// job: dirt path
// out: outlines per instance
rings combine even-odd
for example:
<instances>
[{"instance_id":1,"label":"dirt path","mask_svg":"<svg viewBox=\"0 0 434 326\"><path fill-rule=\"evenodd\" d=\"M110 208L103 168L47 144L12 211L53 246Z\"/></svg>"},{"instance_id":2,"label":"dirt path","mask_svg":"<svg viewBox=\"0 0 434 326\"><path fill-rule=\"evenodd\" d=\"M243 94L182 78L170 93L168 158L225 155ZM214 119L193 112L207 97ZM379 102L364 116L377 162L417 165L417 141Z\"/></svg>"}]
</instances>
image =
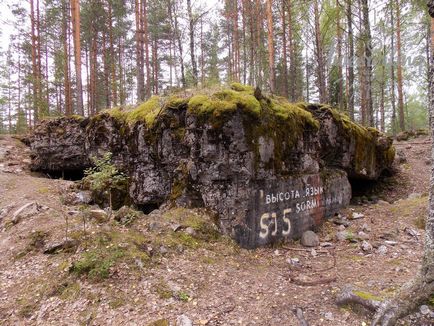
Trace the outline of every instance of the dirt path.
<instances>
[{"instance_id":1,"label":"dirt path","mask_svg":"<svg viewBox=\"0 0 434 326\"><path fill-rule=\"evenodd\" d=\"M102 233L111 234L113 243L121 234L123 240L116 245L127 248L133 231L139 233L133 242L143 235L145 250L151 258L144 266L140 259L124 260L110 267L108 278L98 282L87 277L70 274L71 266L91 249L79 247L78 252L65 252L54 255L43 254L46 245L63 239L67 230L65 216L71 213L68 223L68 234L81 234L83 227L78 212L82 207L62 205L61 199L72 182L43 178L29 173L27 167L29 161L27 149L15 139L0 136L0 258L0 325L145 325L164 318L173 326L180 315L185 315L196 325L299 325L292 309L301 308L311 325L368 325L372 316L358 309L340 308L335 305L336 294L348 284L386 299L417 272L423 249L423 219L426 214L429 174L429 141L423 138L398 144L397 148L406 154L407 162L400 165L398 173L383 184L379 203L351 206L341 214L350 218L354 212L364 214L363 218L349 221L349 226L345 228L329 221L318 231L323 247L310 251L293 242L282 247L260 249L252 251L240 249L225 237L209 242L179 236L179 232L158 231L158 224L169 217L158 211L124 228L112 223L105 224L89 223L85 230L90 236ZM36 201L39 208L36 213L13 223L13 216L18 208ZM405 321L406 325L434 325L432 316L419 313ZM176 213L186 218L201 215L200 211L180 210ZM373 250L362 251L360 237L366 238ZM300 284L325 279L332 282L310 286ZM346 232L346 239L337 242L336 235L339 231ZM107 242L103 248L111 248L112 244Z\"/></svg>"}]
</instances>

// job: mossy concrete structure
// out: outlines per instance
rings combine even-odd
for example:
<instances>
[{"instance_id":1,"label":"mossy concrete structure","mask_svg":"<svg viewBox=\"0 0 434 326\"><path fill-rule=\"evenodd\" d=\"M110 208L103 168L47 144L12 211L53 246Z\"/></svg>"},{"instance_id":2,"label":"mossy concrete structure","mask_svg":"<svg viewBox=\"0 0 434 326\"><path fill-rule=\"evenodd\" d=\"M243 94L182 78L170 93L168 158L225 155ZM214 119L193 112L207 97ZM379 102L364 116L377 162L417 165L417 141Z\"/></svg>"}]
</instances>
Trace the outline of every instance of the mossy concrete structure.
<instances>
[{"instance_id":1,"label":"mossy concrete structure","mask_svg":"<svg viewBox=\"0 0 434 326\"><path fill-rule=\"evenodd\" d=\"M349 178L375 180L392 164L395 155L391 139L372 129L367 129L350 121L346 116L327 106L302 103L292 104L280 97L263 95L258 89L233 83L231 87L166 97L154 97L136 108L128 109L119 108L108 110L90 118L61 118L40 123L29 138L33 155L32 169L40 171L53 172L82 170L90 166L92 157L100 157L107 152L113 153L113 162L129 176L129 193L133 203L146 211L166 203L182 206L203 206L215 212L222 232L230 235L243 246L250 248L299 237L302 232L315 226L348 204L351 197Z\"/></svg>"}]
</instances>

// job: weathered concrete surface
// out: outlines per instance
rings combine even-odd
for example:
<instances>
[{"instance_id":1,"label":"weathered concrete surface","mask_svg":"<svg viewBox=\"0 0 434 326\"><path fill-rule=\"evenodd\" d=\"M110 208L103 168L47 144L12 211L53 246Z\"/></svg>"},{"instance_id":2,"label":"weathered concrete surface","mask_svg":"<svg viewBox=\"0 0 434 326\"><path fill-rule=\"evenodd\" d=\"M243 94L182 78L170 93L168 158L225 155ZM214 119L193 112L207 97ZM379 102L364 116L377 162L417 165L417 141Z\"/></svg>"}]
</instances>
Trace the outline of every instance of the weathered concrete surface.
<instances>
[{"instance_id":1,"label":"weathered concrete surface","mask_svg":"<svg viewBox=\"0 0 434 326\"><path fill-rule=\"evenodd\" d=\"M287 239L300 237L303 231L321 223L323 219L349 203L351 190L347 175L353 178L375 179L392 164L394 153L390 140L377 132L360 127L334 111L322 106L308 105L291 106L280 99L262 97L258 100L253 95L253 90L235 92L231 90L208 97L194 96L190 99L161 103L161 107L146 108L144 118L131 120L131 113L119 111L113 111L83 120L68 118L41 122L29 138L33 155L32 169L37 170L82 170L90 166L91 158L109 151L113 153L113 160L130 178L130 195L133 202L141 208L156 207L168 201L182 206L204 206L218 213L222 233L231 234L242 246L251 248ZM155 119L149 119L149 111ZM235 105L226 98L235 101Z\"/></svg>"}]
</instances>

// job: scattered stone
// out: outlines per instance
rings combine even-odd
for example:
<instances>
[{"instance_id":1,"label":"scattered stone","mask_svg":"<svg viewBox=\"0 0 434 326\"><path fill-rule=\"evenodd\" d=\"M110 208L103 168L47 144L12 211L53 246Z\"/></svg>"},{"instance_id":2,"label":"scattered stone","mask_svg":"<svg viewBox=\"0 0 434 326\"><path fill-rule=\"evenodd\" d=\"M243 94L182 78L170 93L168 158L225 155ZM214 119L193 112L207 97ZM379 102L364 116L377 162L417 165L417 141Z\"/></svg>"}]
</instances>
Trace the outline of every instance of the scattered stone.
<instances>
[{"instance_id":1,"label":"scattered stone","mask_svg":"<svg viewBox=\"0 0 434 326\"><path fill-rule=\"evenodd\" d=\"M314 257L316 257L318 254L316 250L314 249L311 250L311 255Z\"/></svg>"},{"instance_id":2,"label":"scattered stone","mask_svg":"<svg viewBox=\"0 0 434 326\"><path fill-rule=\"evenodd\" d=\"M320 247L326 248L327 247L333 247L333 243L329 242L321 242L320 245Z\"/></svg>"},{"instance_id":3,"label":"scattered stone","mask_svg":"<svg viewBox=\"0 0 434 326\"><path fill-rule=\"evenodd\" d=\"M365 217L364 214L355 212L353 212L352 217L353 220L360 219Z\"/></svg>"},{"instance_id":4,"label":"scattered stone","mask_svg":"<svg viewBox=\"0 0 434 326\"><path fill-rule=\"evenodd\" d=\"M93 201L92 197L92 193L89 191L81 191L75 194L77 198L78 204L91 204Z\"/></svg>"},{"instance_id":5,"label":"scattered stone","mask_svg":"<svg viewBox=\"0 0 434 326\"><path fill-rule=\"evenodd\" d=\"M188 227L185 229L185 233L191 236L195 236L196 235L196 231L191 227Z\"/></svg>"},{"instance_id":6,"label":"scattered stone","mask_svg":"<svg viewBox=\"0 0 434 326\"><path fill-rule=\"evenodd\" d=\"M289 258L286 260L288 264L295 266L299 266L300 265L300 261L299 258Z\"/></svg>"},{"instance_id":7,"label":"scattered stone","mask_svg":"<svg viewBox=\"0 0 434 326\"><path fill-rule=\"evenodd\" d=\"M193 322L185 315L179 315L176 321L176 326L193 326Z\"/></svg>"},{"instance_id":8,"label":"scattered stone","mask_svg":"<svg viewBox=\"0 0 434 326\"><path fill-rule=\"evenodd\" d=\"M89 213L90 218L94 220L98 223L104 223L108 221L109 219L107 212L101 209L92 209L94 210L90 210Z\"/></svg>"},{"instance_id":9,"label":"scattered stone","mask_svg":"<svg viewBox=\"0 0 434 326\"><path fill-rule=\"evenodd\" d=\"M373 250L373 246L367 241L363 241L361 244L361 249L365 252L371 252Z\"/></svg>"},{"instance_id":10,"label":"scattered stone","mask_svg":"<svg viewBox=\"0 0 434 326\"><path fill-rule=\"evenodd\" d=\"M420 313L423 315L427 315L431 313L431 312L430 308L426 305L422 305L421 307L420 305Z\"/></svg>"},{"instance_id":11,"label":"scattered stone","mask_svg":"<svg viewBox=\"0 0 434 326\"><path fill-rule=\"evenodd\" d=\"M35 215L39 214L42 210L48 209L48 208L41 205L36 202L31 202L24 205L17 210L15 212L12 217L11 221L14 225L15 224L19 223L22 219Z\"/></svg>"},{"instance_id":12,"label":"scattered stone","mask_svg":"<svg viewBox=\"0 0 434 326\"><path fill-rule=\"evenodd\" d=\"M162 230L163 229L163 225L160 222L156 221L152 221L149 225L148 230L149 228L149 231L153 232L157 232Z\"/></svg>"},{"instance_id":13,"label":"scattered stone","mask_svg":"<svg viewBox=\"0 0 434 326\"><path fill-rule=\"evenodd\" d=\"M164 246L160 246L159 251L160 254L163 255L167 254L169 252L167 248Z\"/></svg>"},{"instance_id":14,"label":"scattered stone","mask_svg":"<svg viewBox=\"0 0 434 326\"><path fill-rule=\"evenodd\" d=\"M344 231L340 231L336 233L336 237L337 241L343 241L347 240L348 234L348 232Z\"/></svg>"},{"instance_id":15,"label":"scattered stone","mask_svg":"<svg viewBox=\"0 0 434 326\"><path fill-rule=\"evenodd\" d=\"M387 245L394 246L398 244L398 242L394 241L387 240L383 242Z\"/></svg>"},{"instance_id":16,"label":"scattered stone","mask_svg":"<svg viewBox=\"0 0 434 326\"><path fill-rule=\"evenodd\" d=\"M339 231L345 231L346 227L343 225L339 225L338 230Z\"/></svg>"},{"instance_id":17,"label":"scattered stone","mask_svg":"<svg viewBox=\"0 0 434 326\"><path fill-rule=\"evenodd\" d=\"M379 199L381 200L378 200L377 204L380 205L390 205L390 203L386 201Z\"/></svg>"},{"instance_id":18,"label":"scattered stone","mask_svg":"<svg viewBox=\"0 0 434 326\"><path fill-rule=\"evenodd\" d=\"M381 245L377 250L377 253L381 255L386 255L388 251L388 249L385 245Z\"/></svg>"},{"instance_id":19,"label":"scattered stone","mask_svg":"<svg viewBox=\"0 0 434 326\"><path fill-rule=\"evenodd\" d=\"M305 247L316 247L320 244L319 237L312 231L309 230L304 232L301 238L301 244Z\"/></svg>"},{"instance_id":20,"label":"scattered stone","mask_svg":"<svg viewBox=\"0 0 434 326\"><path fill-rule=\"evenodd\" d=\"M358 233L358 238L361 240L369 240L370 238L370 236L366 233L362 231L361 231L359 232Z\"/></svg>"},{"instance_id":21,"label":"scattered stone","mask_svg":"<svg viewBox=\"0 0 434 326\"><path fill-rule=\"evenodd\" d=\"M332 313L330 312L328 312L324 314L324 318L327 320L331 321L334 320L334 317Z\"/></svg>"},{"instance_id":22,"label":"scattered stone","mask_svg":"<svg viewBox=\"0 0 434 326\"><path fill-rule=\"evenodd\" d=\"M407 158L403 150L398 150L396 153L396 162L399 164L403 164L407 162Z\"/></svg>"},{"instance_id":23,"label":"scattered stone","mask_svg":"<svg viewBox=\"0 0 434 326\"><path fill-rule=\"evenodd\" d=\"M43 252L45 254L56 254L60 252L61 251L73 251L78 245L78 241L70 239L69 240L65 240L60 242L53 243L46 246Z\"/></svg>"},{"instance_id":24,"label":"scattered stone","mask_svg":"<svg viewBox=\"0 0 434 326\"><path fill-rule=\"evenodd\" d=\"M408 199L412 200L414 199L418 199L422 197L422 194L418 193L411 193L408 197Z\"/></svg>"},{"instance_id":25,"label":"scattered stone","mask_svg":"<svg viewBox=\"0 0 434 326\"><path fill-rule=\"evenodd\" d=\"M367 232L367 233L371 232L371 227L366 223L365 222L362 226L362 228L361 228L363 232Z\"/></svg>"},{"instance_id":26,"label":"scattered stone","mask_svg":"<svg viewBox=\"0 0 434 326\"><path fill-rule=\"evenodd\" d=\"M178 224L172 224L171 227L172 231L176 232L182 229L182 225Z\"/></svg>"}]
</instances>

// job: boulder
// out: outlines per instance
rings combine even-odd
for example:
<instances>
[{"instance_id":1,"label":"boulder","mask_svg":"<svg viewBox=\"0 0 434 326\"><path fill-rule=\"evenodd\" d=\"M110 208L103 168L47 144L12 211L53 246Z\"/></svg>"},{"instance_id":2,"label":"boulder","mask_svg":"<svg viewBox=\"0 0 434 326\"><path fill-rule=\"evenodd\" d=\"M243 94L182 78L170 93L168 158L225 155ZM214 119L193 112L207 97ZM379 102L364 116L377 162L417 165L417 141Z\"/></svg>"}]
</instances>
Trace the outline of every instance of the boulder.
<instances>
[{"instance_id":1,"label":"boulder","mask_svg":"<svg viewBox=\"0 0 434 326\"><path fill-rule=\"evenodd\" d=\"M375 180L385 170L391 167L394 157L393 141L375 130L357 125L331 107L309 104L291 104L279 97L267 97L246 86L235 84L229 89L223 89L212 94L191 94L186 97L153 98L131 111L112 109L87 119L67 118L40 122L28 139L32 150L32 170L82 170L90 166L92 156L100 157L106 152L111 151L113 163L129 177L129 195L132 203L145 212L149 212L166 203L190 207L205 207L217 213L221 231L233 237L244 247L251 248L294 238L300 238L303 232L314 227L349 203L351 192L349 178Z\"/></svg>"},{"instance_id":2,"label":"boulder","mask_svg":"<svg viewBox=\"0 0 434 326\"><path fill-rule=\"evenodd\" d=\"M306 247L316 247L320 244L319 237L312 231L309 230L304 232L301 238L301 244Z\"/></svg>"}]
</instances>

